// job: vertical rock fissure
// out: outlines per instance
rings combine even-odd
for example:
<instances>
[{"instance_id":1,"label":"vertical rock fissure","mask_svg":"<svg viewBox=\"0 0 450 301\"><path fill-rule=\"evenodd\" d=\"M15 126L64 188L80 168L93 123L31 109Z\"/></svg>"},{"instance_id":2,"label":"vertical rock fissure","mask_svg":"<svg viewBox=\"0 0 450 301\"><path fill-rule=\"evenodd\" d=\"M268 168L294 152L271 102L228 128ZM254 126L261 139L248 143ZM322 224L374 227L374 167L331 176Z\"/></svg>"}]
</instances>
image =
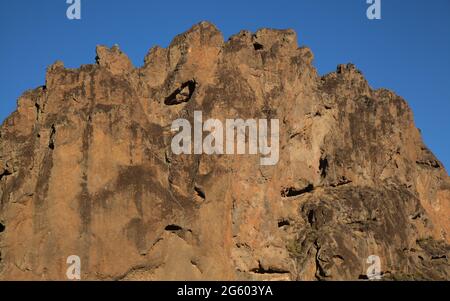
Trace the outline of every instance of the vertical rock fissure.
<instances>
[{"instance_id":1,"label":"vertical rock fissure","mask_svg":"<svg viewBox=\"0 0 450 301\"><path fill-rule=\"evenodd\" d=\"M79 198L79 214L81 222L80 232L81 240L80 248L82 251L82 259L85 265L87 265L89 261L89 257L91 240L91 230L90 228L92 220L92 202L88 187L89 177L89 154L92 136L93 134L93 122L92 118L95 104L95 69L90 75L90 102L87 114L87 120L82 137L82 151L81 174L81 190Z\"/></svg>"},{"instance_id":2,"label":"vertical rock fissure","mask_svg":"<svg viewBox=\"0 0 450 301\"><path fill-rule=\"evenodd\" d=\"M48 147L52 150L54 150L55 146L55 141L56 129L55 124L52 124L51 129L49 141Z\"/></svg>"}]
</instances>

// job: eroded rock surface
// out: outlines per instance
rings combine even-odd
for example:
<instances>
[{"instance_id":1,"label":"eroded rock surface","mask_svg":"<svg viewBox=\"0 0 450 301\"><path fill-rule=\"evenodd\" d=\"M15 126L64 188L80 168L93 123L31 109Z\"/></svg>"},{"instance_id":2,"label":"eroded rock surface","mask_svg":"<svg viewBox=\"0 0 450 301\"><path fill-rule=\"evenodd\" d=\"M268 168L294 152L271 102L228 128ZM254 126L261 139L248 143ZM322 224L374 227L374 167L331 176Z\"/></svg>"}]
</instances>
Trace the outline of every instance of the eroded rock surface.
<instances>
[{"instance_id":1,"label":"eroded rock surface","mask_svg":"<svg viewBox=\"0 0 450 301\"><path fill-rule=\"evenodd\" d=\"M368 267L367 258L371 255L379 255L384 279L450 279L449 246L450 180L443 166L425 146L414 123L411 110L402 98L387 90L373 90L360 72L351 64L338 66L337 71L321 77L312 64L314 54L306 47L299 47L294 31L264 29L254 33L242 31L226 41L213 24L202 22L174 39L167 49L155 47L150 50L142 67L136 69L120 48L99 46L95 64L68 70L60 61L48 68L45 86L25 92L18 101L18 109L2 124L0 136L0 279L66 279L67 256L78 255L81 259L82 279L147 280L155 279L262 280L317 280L364 279ZM258 155L174 155L171 151L171 123L178 118L192 119L194 110L202 110L204 118L266 118L280 119L280 160L276 166L261 166Z\"/></svg>"}]
</instances>

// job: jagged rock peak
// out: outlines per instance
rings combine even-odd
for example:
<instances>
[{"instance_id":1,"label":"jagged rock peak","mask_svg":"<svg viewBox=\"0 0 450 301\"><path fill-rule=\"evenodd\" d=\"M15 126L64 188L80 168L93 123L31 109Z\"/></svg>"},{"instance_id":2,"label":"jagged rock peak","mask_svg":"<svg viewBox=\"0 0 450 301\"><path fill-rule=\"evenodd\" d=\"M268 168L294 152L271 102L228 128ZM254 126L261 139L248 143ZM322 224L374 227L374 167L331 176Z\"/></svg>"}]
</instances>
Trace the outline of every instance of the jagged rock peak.
<instances>
[{"instance_id":1,"label":"jagged rock peak","mask_svg":"<svg viewBox=\"0 0 450 301\"><path fill-rule=\"evenodd\" d=\"M46 85L26 92L19 98L17 110L8 117L0 128L0 280L66 280L68 255L79 256L83 280L364 280L371 254L380 260L382 277L386 279L450 279L450 222L450 180L442 164L424 144L419 130L415 127L412 112L405 100L387 89L373 90L359 70L352 64L338 65L337 70L320 77L312 64L314 56L308 47L298 47L296 34L291 30L261 29L254 33L243 30L225 42L219 30L211 23L201 22L173 39L167 48L153 47L146 56L142 67L134 68L127 56L117 47L98 46L96 63L69 70L59 61L47 68ZM225 155L219 154L179 154L171 148L174 137L171 124L180 118L192 123L200 110L203 118L224 122L228 119L279 120L279 136L270 143L279 159L275 165L261 165L262 154Z\"/></svg>"},{"instance_id":2,"label":"jagged rock peak","mask_svg":"<svg viewBox=\"0 0 450 301\"><path fill-rule=\"evenodd\" d=\"M96 48L96 63L100 66L106 68L112 72L110 73L117 74L121 74L129 72L133 69L133 65L127 55L122 52L117 44L109 48L100 44Z\"/></svg>"}]
</instances>

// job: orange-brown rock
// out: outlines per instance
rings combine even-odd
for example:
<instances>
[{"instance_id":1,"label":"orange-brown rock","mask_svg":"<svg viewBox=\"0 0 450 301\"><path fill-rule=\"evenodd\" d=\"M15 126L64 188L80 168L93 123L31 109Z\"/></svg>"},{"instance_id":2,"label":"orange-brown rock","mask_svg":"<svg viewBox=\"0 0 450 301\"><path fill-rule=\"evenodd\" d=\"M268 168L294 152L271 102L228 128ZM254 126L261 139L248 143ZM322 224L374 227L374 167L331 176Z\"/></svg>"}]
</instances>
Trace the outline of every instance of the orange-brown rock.
<instances>
[{"instance_id":1,"label":"orange-brown rock","mask_svg":"<svg viewBox=\"0 0 450 301\"><path fill-rule=\"evenodd\" d=\"M48 68L45 86L24 93L19 99L17 110L2 124L0 136L0 280L43 280L66 279L67 256L78 255L81 259L82 279L149 280L155 279L270 280L358 279L366 276L368 255L379 255L384 279L450 279L449 246L450 180L443 166L425 146L407 103L389 90L373 90L359 71L351 64L338 66L337 71L321 77L312 64L313 55L307 47L298 47L296 33L290 30L263 29L253 34L244 30L225 41L214 25L202 22L174 39L167 49L156 47L150 50L142 67L136 69L118 48L97 47L96 64L68 70L60 61ZM278 118L280 122L280 160L276 166L260 166L259 155L174 155L171 151L171 122L178 118L192 119L194 110L201 110L205 118Z\"/></svg>"}]
</instances>

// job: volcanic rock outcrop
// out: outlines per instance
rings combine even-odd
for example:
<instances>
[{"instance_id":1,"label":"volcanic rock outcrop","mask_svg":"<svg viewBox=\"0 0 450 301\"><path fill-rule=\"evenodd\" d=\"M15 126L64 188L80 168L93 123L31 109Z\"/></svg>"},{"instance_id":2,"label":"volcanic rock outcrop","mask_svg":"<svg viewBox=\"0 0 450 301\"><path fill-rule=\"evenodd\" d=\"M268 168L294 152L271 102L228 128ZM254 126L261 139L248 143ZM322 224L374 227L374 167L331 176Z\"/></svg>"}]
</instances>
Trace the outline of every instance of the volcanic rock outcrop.
<instances>
[{"instance_id":1,"label":"volcanic rock outcrop","mask_svg":"<svg viewBox=\"0 0 450 301\"><path fill-rule=\"evenodd\" d=\"M339 65L336 71L321 77L312 64L314 54L306 47L299 47L295 31L263 29L253 33L243 30L226 41L213 24L202 22L175 38L167 48L154 47L148 53L142 67L135 68L119 47L98 46L96 63L71 70L58 61L47 69L45 86L25 92L18 101L17 110L3 122L0 134L0 280L65 280L68 256L77 255L81 260L81 278L87 280L352 280L366 279L369 255L380 256L382 279L450 279L449 255L450 229L450 180L444 168L422 141L420 131L415 127L411 110L402 98L385 89L373 90L353 64ZM275 166L260 166L260 155L176 155L171 152L172 122L178 118L192 119L195 110L203 112L204 118L280 119L280 160Z\"/></svg>"}]
</instances>

